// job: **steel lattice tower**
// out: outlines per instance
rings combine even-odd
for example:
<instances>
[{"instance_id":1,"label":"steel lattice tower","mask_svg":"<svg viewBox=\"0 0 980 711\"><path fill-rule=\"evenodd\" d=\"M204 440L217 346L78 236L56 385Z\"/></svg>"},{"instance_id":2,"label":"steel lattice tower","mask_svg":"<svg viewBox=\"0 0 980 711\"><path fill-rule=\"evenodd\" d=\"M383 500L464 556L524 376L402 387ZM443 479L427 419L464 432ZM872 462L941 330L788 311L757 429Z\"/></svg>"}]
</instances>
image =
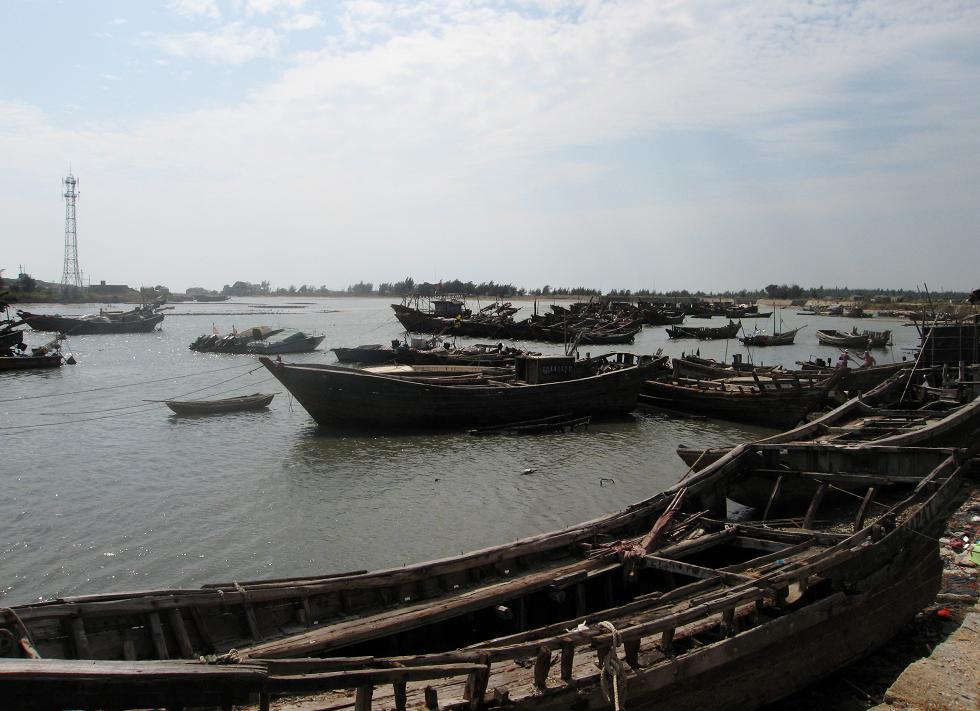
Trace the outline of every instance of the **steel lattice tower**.
<instances>
[{"instance_id":1,"label":"steel lattice tower","mask_svg":"<svg viewBox=\"0 0 980 711\"><path fill-rule=\"evenodd\" d=\"M83 285L78 263L76 223L76 200L78 196L76 189L79 181L71 173L62 181L65 191L63 195L66 202L65 237L65 248L62 286L69 286L82 287Z\"/></svg>"}]
</instances>

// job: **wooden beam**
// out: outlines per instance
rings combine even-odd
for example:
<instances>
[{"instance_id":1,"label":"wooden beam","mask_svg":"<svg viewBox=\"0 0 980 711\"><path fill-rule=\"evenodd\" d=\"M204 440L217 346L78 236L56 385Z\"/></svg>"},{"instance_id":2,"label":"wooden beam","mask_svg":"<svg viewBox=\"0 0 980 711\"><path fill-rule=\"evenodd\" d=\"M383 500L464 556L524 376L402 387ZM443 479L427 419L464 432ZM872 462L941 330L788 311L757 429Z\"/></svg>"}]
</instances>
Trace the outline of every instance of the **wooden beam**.
<instances>
[{"instance_id":1,"label":"wooden beam","mask_svg":"<svg viewBox=\"0 0 980 711\"><path fill-rule=\"evenodd\" d=\"M807 511L803 523L803 528L808 529L812 528L819 508L829 485L825 482L821 482L818 486Z\"/></svg>"},{"instance_id":2,"label":"wooden beam","mask_svg":"<svg viewBox=\"0 0 980 711\"><path fill-rule=\"evenodd\" d=\"M853 531L856 532L862 528L868 507L874 498L878 487L872 486L868 488L868 489L859 508L854 520Z\"/></svg>"},{"instance_id":3,"label":"wooden beam","mask_svg":"<svg viewBox=\"0 0 980 711\"><path fill-rule=\"evenodd\" d=\"M575 644L571 642L564 642L561 644L560 675L562 680L567 684L571 682L572 678L575 650Z\"/></svg>"},{"instance_id":4,"label":"wooden beam","mask_svg":"<svg viewBox=\"0 0 980 711\"><path fill-rule=\"evenodd\" d=\"M374 688L373 686L368 685L366 686L357 687L355 694L355 698L354 711L371 711Z\"/></svg>"},{"instance_id":5,"label":"wooden beam","mask_svg":"<svg viewBox=\"0 0 980 711\"><path fill-rule=\"evenodd\" d=\"M168 612L168 617L180 650L181 657L187 659L191 659L195 657L187 630L183 618L180 608L171 608Z\"/></svg>"},{"instance_id":6,"label":"wooden beam","mask_svg":"<svg viewBox=\"0 0 980 711\"><path fill-rule=\"evenodd\" d=\"M542 692L547 691L547 678L551 665L551 650L547 647L541 647L536 656L534 670L534 682L535 688Z\"/></svg>"},{"instance_id":7,"label":"wooden beam","mask_svg":"<svg viewBox=\"0 0 980 711\"><path fill-rule=\"evenodd\" d=\"M762 519L764 521L768 520L770 513L772 510L778 497L783 480L783 476L781 475L777 477L770 496L764 511Z\"/></svg>"}]
</instances>

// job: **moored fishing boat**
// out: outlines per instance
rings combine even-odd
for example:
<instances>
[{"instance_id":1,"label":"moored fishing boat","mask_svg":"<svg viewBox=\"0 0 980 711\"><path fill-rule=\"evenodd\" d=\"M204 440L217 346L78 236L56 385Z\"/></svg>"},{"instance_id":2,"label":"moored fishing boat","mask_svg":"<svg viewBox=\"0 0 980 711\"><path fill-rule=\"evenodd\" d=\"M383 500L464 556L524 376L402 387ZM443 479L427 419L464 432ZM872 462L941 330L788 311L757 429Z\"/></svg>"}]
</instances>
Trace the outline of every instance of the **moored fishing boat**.
<instances>
[{"instance_id":1,"label":"moored fishing boat","mask_svg":"<svg viewBox=\"0 0 980 711\"><path fill-rule=\"evenodd\" d=\"M932 449L860 448L811 445L743 446L691 479L620 512L563 530L451 558L376 572L209 585L199 589L94 595L0 609L0 692L9 703L113 708L243 703L256 693L263 708L274 694L283 701L320 708L481 708L506 703L517 709L607 708L614 694L629 709L751 709L779 699L848 664L884 642L936 595L943 570L935 540L959 500L971 463L962 452ZM777 470L788 481L807 481L815 492L801 504L792 496L782 502L794 520L776 519L759 510L734 520L725 515L725 498L743 499L742 484ZM870 490L864 497L825 498L828 488L857 481ZM197 656L231 651L235 654L196 662Z\"/></svg>"},{"instance_id":2,"label":"moored fishing boat","mask_svg":"<svg viewBox=\"0 0 980 711\"><path fill-rule=\"evenodd\" d=\"M810 412L820 407L841 376L838 372L828 378L807 384L795 378L786 379L773 373L766 376L754 374L748 382L706 381L677 378L645 382L640 398L640 404L669 410L781 428L793 427Z\"/></svg>"},{"instance_id":3,"label":"moored fishing boat","mask_svg":"<svg viewBox=\"0 0 980 711\"><path fill-rule=\"evenodd\" d=\"M954 447L968 447L980 430L980 399L951 409L936 409L933 402L924 406L918 402L907 408L899 408L893 402L900 400L912 373L910 367L906 372L898 374L866 395L855 397L820 417L790 430L758 440L758 444L774 444L791 442L846 443L863 443L890 446L925 447L947 446ZM730 452L736 445L706 449L683 446L677 447L677 453L686 464L696 469L703 468Z\"/></svg>"},{"instance_id":4,"label":"moored fishing boat","mask_svg":"<svg viewBox=\"0 0 980 711\"><path fill-rule=\"evenodd\" d=\"M744 345L763 347L785 345L791 345L794 343L796 334L806 326L802 326L795 329L778 333L769 334L761 333L746 334L745 336L739 339Z\"/></svg>"},{"instance_id":5,"label":"moored fishing boat","mask_svg":"<svg viewBox=\"0 0 980 711\"><path fill-rule=\"evenodd\" d=\"M217 414L261 409L267 407L271 402L275 394L254 393L250 395L213 400L168 400L163 402L176 414L191 415Z\"/></svg>"},{"instance_id":6,"label":"moored fishing boat","mask_svg":"<svg viewBox=\"0 0 980 711\"><path fill-rule=\"evenodd\" d=\"M125 312L104 312L99 314L75 317L41 314L17 310L17 316L33 330L63 333L67 335L102 335L132 333L147 333L153 331L164 319L164 314L156 312L163 306L163 301L159 300L153 303L140 306Z\"/></svg>"},{"instance_id":7,"label":"moored fishing boat","mask_svg":"<svg viewBox=\"0 0 980 711\"><path fill-rule=\"evenodd\" d=\"M447 373L446 366L432 366L435 371L405 369L369 370L317 364L288 364L262 357L261 361L304 407L320 425L396 428L461 427L499 424L569 413L575 416L624 414L634 410L641 385L664 361L619 353L576 361L572 356L522 356L517 359L516 368L485 372L478 368Z\"/></svg>"},{"instance_id":8,"label":"moored fishing boat","mask_svg":"<svg viewBox=\"0 0 980 711\"><path fill-rule=\"evenodd\" d=\"M835 346L839 348L886 348L891 340L891 330L879 331L864 331L860 333L855 330L851 333L844 333L834 330L818 330L816 333L818 341L823 345Z\"/></svg>"},{"instance_id":9,"label":"moored fishing boat","mask_svg":"<svg viewBox=\"0 0 980 711\"><path fill-rule=\"evenodd\" d=\"M702 327L680 326L665 329L670 339L684 339L715 340L733 338L737 335L738 331L741 327L741 322L729 321L729 325L717 327Z\"/></svg>"}]
</instances>

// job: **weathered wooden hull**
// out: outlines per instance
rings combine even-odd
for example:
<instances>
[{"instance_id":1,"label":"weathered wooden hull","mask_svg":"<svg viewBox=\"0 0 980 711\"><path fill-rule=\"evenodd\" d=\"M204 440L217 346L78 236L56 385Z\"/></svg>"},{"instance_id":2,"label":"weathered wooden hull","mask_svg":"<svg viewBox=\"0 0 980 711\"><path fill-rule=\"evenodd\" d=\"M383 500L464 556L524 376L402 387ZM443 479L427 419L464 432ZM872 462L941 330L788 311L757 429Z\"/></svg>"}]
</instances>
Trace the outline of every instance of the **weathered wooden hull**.
<instances>
[{"instance_id":1,"label":"weathered wooden hull","mask_svg":"<svg viewBox=\"0 0 980 711\"><path fill-rule=\"evenodd\" d=\"M34 356L4 356L0 357L0 371L43 369L55 368L60 367L63 363L63 357L60 354L56 355Z\"/></svg>"},{"instance_id":2,"label":"weathered wooden hull","mask_svg":"<svg viewBox=\"0 0 980 711\"><path fill-rule=\"evenodd\" d=\"M777 428L793 427L810 412L820 407L826 396L827 388L822 386L794 388L788 385L782 390L760 390L752 385L741 388L732 385L725 389L704 388L661 381L649 381L644 385L640 398L641 403L665 409L702 415L709 417L754 423Z\"/></svg>"},{"instance_id":3,"label":"weathered wooden hull","mask_svg":"<svg viewBox=\"0 0 980 711\"><path fill-rule=\"evenodd\" d=\"M35 331L55 332L64 333L68 335L101 335L135 333L147 333L152 331L164 320L165 314L157 314L144 318L120 321L108 320L104 321L80 319L53 315L44 315L18 312L22 319Z\"/></svg>"},{"instance_id":4,"label":"weathered wooden hull","mask_svg":"<svg viewBox=\"0 0 980 711\"><path fill-rule=\"evenodd\" d=\"M23 342L23 331L17 330L0 333L0 352L16 347L19 344Z\"/></svg>"},{"instance_id":5,"label":"weathered wooden hull","mask_svg":"<svg viewBox=\"0 0 980 711\"><path fill-rule=\"evenodd\" d=\"M25 705L83 707L193 706L218 697L225 703L250 694L298 694L345 690L304 700L321 709L416 708L425 696L471 699L458 707L481 708L495 695L519 709L606 708L597 667L611 650L625 659L624 707L635 709L752 709L784 696L832 672L886 641L903 623L934 598L942 572L935 541L959 498L968 465L947 450L857 452L847 448L782 445L775 447L745 447L680 485L619 513L562 531L454 558L377 573L222 585L204 589L94 596L0 609L3 654L23 657L26 650L88 658L195 656L202 651L238 648L242 663L230 665L148 661L117 666L55 660L0 659L0 694ZM905 468L913 475L904 490L864 525L864 506L850 533L820 531L817 497L810 504L802 528L704 518L741 478L761 466L803 470L818 460L839 471L860 471L865 460L880 460L882 472ZM654 554L618 555L638 542L620 537L658 529L669 509L686 495L700 535L654 546ZM380 612L357 619L366 602ZM462 643L439 649L442 636ZM597 622L614 624L615 635Z\"/></svg>"},{"instance_id":6,"label":"weathered wooden hull","mask_svg":"<svg viewBox=\"0 0 980 711\"><path fill-rule=\"evenodd\" d=\"M283 364L261 357L262 362L293 395L319 424L389 429L448 428L501 424L568 413L574 416L608 416L625 414L635 409L640 388L651 370L646 366L637 366L572 380L536 385L489 385L459 386L424 383L342 367L311 364Z\"/></svg>"},{"instance_id":7,"label":"weathered wooden hull","mask_svg":"<svg viewBox=\"0 0 980 711\"><path fill-rule=\"evenodd\" d=\"M860 334L846 334L835 331L818 330L816 333L819 343L840 348L885 348L890 340L891 332L887 330L882 332L864 332Z\"/></svg>"},{"instance_id":8,"label":"weathered wooden hull","mask_svg":"<svg viewBox=\"0 0 980 711\"><path fill-rule=\"evenodd\" d=\"M166 405L176 414L189 415L196 415L219 414L231 412L254 410L265 408L270 404L275 394L257 394L253 395L209 401L165 401Z\"/></svg>"},{"instance_id":9,"label":"weathered wooden hull","mask_svg":"<svg viewBox=\"0 0 980 711\"><path fill-rule=\"evenodd\" d=\"M666 329L669 338L674 339L683 339L716 340L734 338L741 327L741 323L728 324L730 325L719 327L698 327L682 326Z\"/></svg>"}]
</instances>

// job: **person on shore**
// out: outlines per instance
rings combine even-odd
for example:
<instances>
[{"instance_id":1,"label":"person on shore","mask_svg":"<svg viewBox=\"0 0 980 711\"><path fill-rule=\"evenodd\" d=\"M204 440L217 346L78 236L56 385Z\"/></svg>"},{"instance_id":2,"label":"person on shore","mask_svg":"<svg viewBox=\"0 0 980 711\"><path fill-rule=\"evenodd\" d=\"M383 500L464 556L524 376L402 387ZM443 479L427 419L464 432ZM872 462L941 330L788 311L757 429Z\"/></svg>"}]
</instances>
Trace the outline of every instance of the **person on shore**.
<instances>
[{"instance_id":1,"label":"person on shore","mask_svg":"<svg viewBox=\"0 0 980 711\"><path fill-rule=\"evenodd\" d=\"M850 360L852 360L849 354L849 351L845 349L842 351L837 360L836 366L839 370L841 368L846 369Z\"/></svg>"},{"instance_id":2,"label":"person on shore","mask_svg":"<svg viewBox=\"0 0 980 711\"><path fill-rule=\"evenodd\" d=\"M869 351L865 351L862 357L862 367L872 367L876 365L876 359L871 355Z\"/></svg>"}]
</instances>

